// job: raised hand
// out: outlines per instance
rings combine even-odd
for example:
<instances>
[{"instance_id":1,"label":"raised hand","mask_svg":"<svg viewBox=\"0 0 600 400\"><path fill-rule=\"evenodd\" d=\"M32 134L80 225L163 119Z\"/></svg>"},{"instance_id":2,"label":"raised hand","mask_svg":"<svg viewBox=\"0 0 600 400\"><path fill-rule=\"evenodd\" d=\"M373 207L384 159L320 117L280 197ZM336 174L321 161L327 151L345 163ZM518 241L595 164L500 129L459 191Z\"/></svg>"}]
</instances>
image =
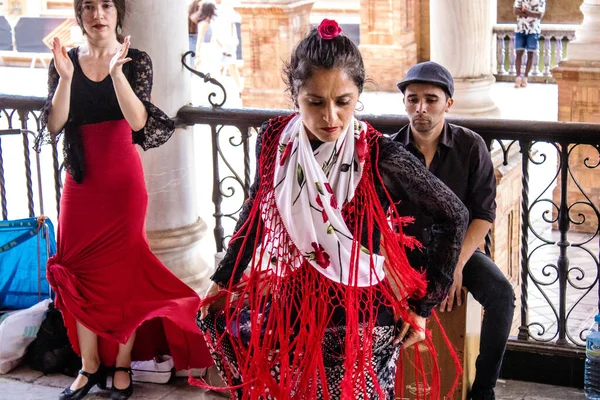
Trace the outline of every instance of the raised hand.
<instances>
[{"instance_id":1,"label":"raised hand","mask_svg":"<svg viewBox=\"0 0 600 400\"><path fill-rule=\"evenodd\" d=\"M130 45L130 36L127 36L124 41L124 42L116 53L111 60L109 66L109 74L113 77L117 76L118 74L122 74L122 66L127 62L131 61L131 58L127 57L128 52Z\"/></svg>"},{"instance_id":2,"label":"raised hand","mask_svg":"<svg viewBox=\"0 0 600 400\"><path fill-rule=\"evenodd\" d=\"M54 59L54 64L57 71L61 79L66 80L71 80L73 76L74 71L74 67L72 62L68 55L65 47L61 46L60 39L55 37L53 40L53 44L52 51Z\"/></svg>"}]
</instances>

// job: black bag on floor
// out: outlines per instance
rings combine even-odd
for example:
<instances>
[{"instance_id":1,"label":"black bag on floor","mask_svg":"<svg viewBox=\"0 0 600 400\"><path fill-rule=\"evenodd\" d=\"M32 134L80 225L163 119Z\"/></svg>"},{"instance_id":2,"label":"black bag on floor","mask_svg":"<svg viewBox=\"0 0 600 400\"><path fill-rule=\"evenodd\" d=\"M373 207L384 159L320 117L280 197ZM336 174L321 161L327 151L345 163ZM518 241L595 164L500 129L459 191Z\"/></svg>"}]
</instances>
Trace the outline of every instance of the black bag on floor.
<instances>
[{"instance_id":1,"label":"black bag on floor","mask_svg":"<svg viewBox=\"0 0 600 400\"><path fill-rule=\"evenodd\" d=\"M52 373L61 373L71 376L75 376L81 367L81 360L77 354L73 351L68 338L67 333L61 313L50 303L36 338L28 347L26 359L30 367L45 374Z\"/></svg>"}]
</instances>

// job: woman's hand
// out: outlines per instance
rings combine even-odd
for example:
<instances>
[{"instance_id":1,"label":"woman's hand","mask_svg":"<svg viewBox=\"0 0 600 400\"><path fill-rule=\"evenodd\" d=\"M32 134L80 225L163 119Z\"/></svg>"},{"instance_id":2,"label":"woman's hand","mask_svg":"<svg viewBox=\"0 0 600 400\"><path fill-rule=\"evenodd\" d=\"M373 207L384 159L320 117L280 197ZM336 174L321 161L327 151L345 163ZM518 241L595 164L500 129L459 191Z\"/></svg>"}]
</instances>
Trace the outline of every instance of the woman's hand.
<instances>
[{"instance_id":1,"label":"woman's hand","mask_svg":"<svg viewBox=\"0 0 600 400\"><path fill-rule=\"evenodd\" d=\"M127 57L128 52L130 45L130 36L127 36L124 41L124 42L116 53L111 60L109 66L109 73L113 78L117 76L122 73L122 66L127 62L131 61L131 58Z\"/></svg>"},{"instance_id":2,"label":"woman's hand","mask_svg":"<svg viewBox=\"0 0 600 400\"><path fill-rule=\"evenodd\" d=\"M411 310L409 310L409 318L414 321L415 327L413 328L408 322L404 321L401 329L399 333L393 341L393 345L396 345L402 342L402 346L405 350L414 344L422 341L427 337L425 332L427 319L418 315Z\"/></svg>"},{"instance_id":3,"label":"woman's hand","mask_svg":"<svg viewBox=\"0 0 600 400\"><path fill-rule=\"evenodd\" d=\"M208 298L216 296L220 290L220 288L218 284L214 282L212 282L210 286L207 289L203 297L202 296L202 300L204 300ZM209 304L205 304L200 310L201 311L201 315L200 319L204 319L208 316Z\"/></svg>"},{"instance_id":4,"label":"woman's hand","mask_svg":"<svg viewBox=\"0 0 600 400\"><path fill-rule=\"evenodd\" d=\"M72 62L68 55L65 47L61 45L59 38L55 37L53 40L53 44L52 51L54 59L54 64L57 71L59 75L62 80L69 81L72 79L74 71L74 67Z\"/></svg>"}]
</instances>

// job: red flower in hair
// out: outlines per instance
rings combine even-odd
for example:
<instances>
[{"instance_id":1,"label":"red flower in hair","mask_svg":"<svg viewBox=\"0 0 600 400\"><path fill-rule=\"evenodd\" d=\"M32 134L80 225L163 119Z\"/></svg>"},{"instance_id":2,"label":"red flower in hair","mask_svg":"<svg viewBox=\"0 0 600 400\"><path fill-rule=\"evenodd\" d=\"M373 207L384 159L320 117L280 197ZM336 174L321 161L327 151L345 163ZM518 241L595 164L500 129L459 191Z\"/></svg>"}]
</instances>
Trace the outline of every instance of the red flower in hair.
<instances>
[{"instance_id":1,"label":"red flower in hair","mask_svg":"<svg viewBox=\"0 0 600 400\"><path fill-rule=\"evenodd\" d=\"M366 158L367 154L367 143L365 131L362 131L359 138L356 140L355 145L355 149L359 162L363 162Z\"/></svg>"},{"instance_id":2,"label":"red flower in hair","mask_svg":"<svg viewBox=\"0 0 600 400\"><path fill-rule=\"evenodd\" d=\"M342 31L338 24L335 20L324 19L318 27L318 32L320 37L325 40L331 40L340 35Z\"/></svg>"},{"instance_id":3,"label":"red flower in hair","mask_svg":"<svg viewBox=\"0 0 600 400\"><path fill-rule=\"evenodd\" d=\"M321 268L325 269L329 267L330 263L330 257L324 250L323 246L315 242L312 242L311 245L315 251L310 253L309 254L310 259L316 262Z\"/></svg>"}]
</instances>

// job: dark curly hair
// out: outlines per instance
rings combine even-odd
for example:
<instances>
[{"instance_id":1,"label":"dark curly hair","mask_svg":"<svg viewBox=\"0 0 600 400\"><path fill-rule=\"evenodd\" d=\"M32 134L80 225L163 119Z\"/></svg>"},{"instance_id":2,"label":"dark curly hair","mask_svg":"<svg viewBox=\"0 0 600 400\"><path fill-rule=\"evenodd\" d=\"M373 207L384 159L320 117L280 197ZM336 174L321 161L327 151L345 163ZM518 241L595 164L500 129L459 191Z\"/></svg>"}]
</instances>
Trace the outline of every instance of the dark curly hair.
<instances>
[{"instance_id":1,"label":"dark curly hair","mask_svg":"<svg viewBox=\"0 0 600 400\"><path fill-rule=\"evenodd\" d=\"M325 40L320 37L316 28L312 28L310 32L299 42L292 53L290 61L284 65L284 80L293 102L296 107L298 106L298 94L305 81L311 77L314 71L320 69L324 70L341 69L353 80L361 94L366 80L364 64L361 53L355 44L347 37L341 34L330 40Z\"/></svg>"},{"instance_id":2,"label":"dark curly hair","mask_svg":"<svg viewBox=\"0 0 600 400\"><path fill-rule=\"evenodd\" d=\"M124 37L122 33L123 23L125 19L127 12L127 7L126 0L112 0L112 2L115 7L117 11L117 23L116 30L117 40L122 44L124 40ZM82 31L84 35L86 34L81 16L83 4L84 0L74 0L73 4L74 8L75 16L76 20Z\"/></svg>"}]
</instances>

